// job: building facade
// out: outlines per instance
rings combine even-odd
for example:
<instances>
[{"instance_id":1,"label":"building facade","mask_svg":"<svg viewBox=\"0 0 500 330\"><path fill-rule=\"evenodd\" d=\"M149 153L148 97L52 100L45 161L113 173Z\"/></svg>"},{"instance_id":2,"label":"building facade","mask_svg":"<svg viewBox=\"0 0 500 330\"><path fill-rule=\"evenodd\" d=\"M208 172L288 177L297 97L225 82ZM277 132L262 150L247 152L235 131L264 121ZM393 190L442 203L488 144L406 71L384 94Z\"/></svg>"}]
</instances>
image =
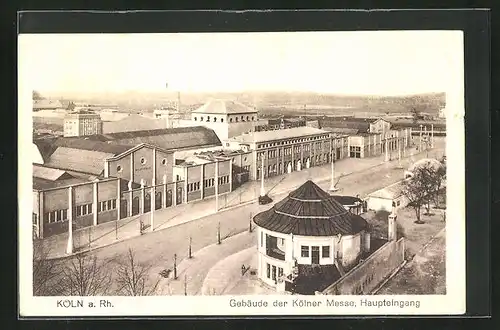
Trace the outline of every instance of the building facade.
<instances>
[{"instance_id":1,"label":"building facade","mask_svg":"<svg viewBox=\"0 0 500 330\"><path fill-rule=\"evenodd\" d=\"M255 167L250 175L251 180L256 180L260 178L262 170L264 177L269 177L299 171L305 168L327 164L333 160L345 158L348 154L348 137L341 135L333 135L326 131L311 127L297 127L273 131L264 131L245 134L225 141L225 146L252 151Z\"/></svg>"},{"instance_id":2,"label":"building facade","mask_svg":"<svg viewBox=\"0 0 500 330\"><path fill-rule=\"evenodd\" d=\"M258 278L268 285L274 287L279 291L291 291L301 294L311 294L315 291L322 290L339 278L355 265L362 256L370 251L370 234L367 222L361 217L350 212L333 197L324 191L311 181L308 181L270 209L256 215L253 220L257 226L258 246ZM320 277L327 278L327 282L320 283ZM317 277L320 273L325 276Z\"/></svg>"},{"instance_id":3,"label":"building facade","mask_svg":"<svg viewBox=\"0 0 500 330\"><path fill-rule=\"evenodd\" d=\"M64 118L64 137L81 136L85 136L89 135L102 134L103 130L103 124L100 115L95 113L81 110L83 111L74 112L67 114Z\"/></svg>"},{"instance_id":4,"label":"building facade","mask_svg":"<svg viewBox=\"0 0 500 330\"><path fill-rule=\"evenodd\" d=\"M219 139L223 140L254 131L258 120L258 111L255 109L238 102L222 100L212 99L199 108L191 112L191 122L196 125L204 126L215 131Z\"/></svg>"}]
</instances>

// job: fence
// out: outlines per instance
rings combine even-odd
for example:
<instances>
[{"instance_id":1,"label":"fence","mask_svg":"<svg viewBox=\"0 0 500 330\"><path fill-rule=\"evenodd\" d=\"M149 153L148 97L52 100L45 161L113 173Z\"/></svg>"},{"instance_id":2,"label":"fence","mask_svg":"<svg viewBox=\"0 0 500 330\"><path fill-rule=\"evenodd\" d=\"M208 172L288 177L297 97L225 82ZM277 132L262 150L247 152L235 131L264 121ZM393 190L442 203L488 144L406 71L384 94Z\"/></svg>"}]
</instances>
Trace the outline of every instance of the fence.
<instances>
[{"instance_id":1,"label":"fence","mask_svg":"<svg viewBox=\"0 0 500 330\"><path fill-rule=\"evenodd\" d=\"M363 262L358 265L351 270L344 276L323 291L322 294L331 295L364 295L369 294L404 262L404 237L396 241L391 241L385 244L371 255Z\"/></svg>"}]
</instances>

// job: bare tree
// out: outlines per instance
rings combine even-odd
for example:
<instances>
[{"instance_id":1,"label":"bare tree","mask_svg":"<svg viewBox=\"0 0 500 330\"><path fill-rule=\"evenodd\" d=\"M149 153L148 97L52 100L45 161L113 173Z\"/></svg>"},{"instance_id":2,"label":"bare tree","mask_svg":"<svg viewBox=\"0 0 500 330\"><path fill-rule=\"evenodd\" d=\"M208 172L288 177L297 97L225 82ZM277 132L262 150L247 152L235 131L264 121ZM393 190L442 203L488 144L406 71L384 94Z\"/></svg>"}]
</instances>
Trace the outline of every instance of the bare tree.
<instances>
[{"instance_id":1,"label":"bare tree","mask_svg":"<svg viewBox=\"0 0 500 330\"><path fill-rule=\"evenodd\" d=\"M60 294L59 286L55 285L59 273L57 261L49 259L49 254L50 250L46 247L42 240L33 240L33 296L52 296Z\"/></svg>"},{"instance_id":2,"label":"bare tree","mask_svg":"<svg viewBox=\"0 0 500 330\"><path fill-rule=\"evenodd\" d=\"M416 219L415 223L421 224L424 223L421 219L421 208L425 202L425 198L427 195L427 189L425 185L424 181L422 177L422 171L417 168L414 172L412 177L403 181L401 193L408 199L409 204L414 210L416 215Z\"/></svg>"},{"instance_id":3,"label":"bare tree","mask_svg":"<svg viewBox=\"0 0 500 330\"><path fill-rule=\"evenodd\" d=\"M99 262L97 256L80 253L70 260L62 270L61 280L59 282L63 295L70 296L92 296L105 295L107 292L111 283L111 273L109 270L109 263L105 262Z\"/></svg>"},{"instance_id":4,"label":"bare tree","mask_svg":"<svg viewBox=\"0 0 500 330\"><path fill-rule=\"evenodd\" d=\"M159 284L160 278L153 284L149 284L149 277L151 266L140 263L135 259L135 254L130 248L125 260L119 260L116 270L116 276L115 280L119 287L117 292L131 296L146 296L155 294Z\"/></svg>"}]
</instances>

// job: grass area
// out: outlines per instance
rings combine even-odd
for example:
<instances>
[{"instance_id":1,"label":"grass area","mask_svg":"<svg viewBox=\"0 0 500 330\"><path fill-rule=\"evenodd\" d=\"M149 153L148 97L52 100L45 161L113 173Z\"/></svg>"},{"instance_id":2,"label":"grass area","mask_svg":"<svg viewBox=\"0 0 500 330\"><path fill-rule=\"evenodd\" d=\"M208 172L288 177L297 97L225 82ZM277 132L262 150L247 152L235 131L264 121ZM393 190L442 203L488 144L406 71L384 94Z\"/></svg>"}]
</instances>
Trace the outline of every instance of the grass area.
<instances>
[{"instance_id":1,"label":"grass area","mask_svg":"<svg viewBox=\"0 0 500 330\"><path fill-rule=\"evenodd\" d=\"M397 214L397 229L398 237L405 237L406 241L406 253L407 257L411 258L434 236L442 229L446 226L442 216L443 211L438 209L432 210L431 215L426 215L422 212L421 220L425 222L422 224L418 224L414 223L415 219L415 214L413 209L408 207L399 210ZM380 238L387 239L387 221L389 213L385 211L373 212L375 211L369 211L363 215L372 228L372 236Z\"/></svg>"}]
</instances>

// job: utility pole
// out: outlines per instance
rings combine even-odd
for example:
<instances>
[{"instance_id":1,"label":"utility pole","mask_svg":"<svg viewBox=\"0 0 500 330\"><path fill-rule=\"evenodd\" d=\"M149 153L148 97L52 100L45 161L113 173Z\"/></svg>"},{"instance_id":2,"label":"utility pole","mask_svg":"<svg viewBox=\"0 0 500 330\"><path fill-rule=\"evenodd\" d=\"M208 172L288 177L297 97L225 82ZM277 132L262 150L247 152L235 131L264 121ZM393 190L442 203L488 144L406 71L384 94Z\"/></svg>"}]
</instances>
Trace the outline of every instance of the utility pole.
<instances>
[{"instance_id":1,"label":"utility pole","mask_svg":"<svg viewBox=\"0 0 500 330\"><path fill-rule=\"evenodd\" d=\"M335 160L332 152L331 170L331 180L330 191L333 192L337 191L338 189L335 184L335 177L334 179L335 173Z\"/></svg>"},{"instance_id":2,"label":"utility pole","mask_svg":"<svg viewBox=\"0 0 500 330\"><path fill-rule=\"evenodd\" d=\"M178 255L174 254L174 278L176 281L177 277L177 256Z\"/></svg>"},{"instance_id":3,"label":"utility pole","mask_svg":"<svg viewBox=\"0 0 500 330\"><path fill-rule=\"evenodd\" d=\"M434 147L434 126L435 125L431 124L431 149L435 148Z\"/></svg>"},{"instance_id":4,"label":"utility pole","mask_svg":"<svg viewBox=\"0 0 500 330\"><path fill-rule=\"evenodd\" d=\"M184 279L184 295L187 296L187 274L185 274Z\"/></svg>"},{"instance_id":5,"label":"utility pole","mask_svg":"<svg viewBox=\"0 0 500 330\"><path fill-rule=\"evenodd\" d=\"M188 258L191 259L192 257L192 237L189 237L189 245L188 254Z\"/></svg>"},{"instance_id":6,"label":"utility pole","mask_svg":"<svg viewBox=\"0 0 500 330\"><path fill-rule=\"evenodd\" d=\"M218 159L216 159L215 168L215 208L215 212L217 213L219 209L219 178L218 174L219 170L219 163Z\"/></svg>"},{"instance_id":7,"label":"utility pole","mask_svg":"<svg viewBox=\"0 0 500 330\"><path fill-rule=\"evenodd\" d=\"M422 150L422 134L423 126L424 125L420 124L419 140L419 152L423 151Z\"/></svg>"},{"instance_id":8,"label":"utility pole","mask_svg":"<svg viewBox=\"0 0 500 330\"><path fill-rule=\"evenodd\" d=\"M402 168L401 159L401 150L400 141L399 132L398 130L396 134L397 136L397 140L398 156L398 168Z\"/></svg>"},{"instance_id":9,"label":"utility pole","mask_svg":"<svg viewBox=\"0 0 500 330\"><path fill-rule=\"evenodd\" d=\"M264 153L262 153L261 166L261 179L260 196L262 197L266 195L266 193L264 185ZM293 150L292 151L293 153Z\"/></svg>"},{"instance_id":10,"label":"utility pole","mask_svg":"<svg viewBox=\"0 0 500 330\"><path fill-rule=\"evenodd\" d=\"M217 244L220 245L221 243L221 239L220 226L220 222L218 222L217 231Z\"/></svg>"},{"instance_id":11,"label":"utility pole","mask_svg":"<svg viewBox=\"0 0 500 330\"><path fill-rule=\"evenodd\" d=\"M68 198L69 202L68 215L68 238L66 252L68 254L72 254L73 252L73 200L73 187L70 186L68 189Z\"/></svg>"}]
</instances>

